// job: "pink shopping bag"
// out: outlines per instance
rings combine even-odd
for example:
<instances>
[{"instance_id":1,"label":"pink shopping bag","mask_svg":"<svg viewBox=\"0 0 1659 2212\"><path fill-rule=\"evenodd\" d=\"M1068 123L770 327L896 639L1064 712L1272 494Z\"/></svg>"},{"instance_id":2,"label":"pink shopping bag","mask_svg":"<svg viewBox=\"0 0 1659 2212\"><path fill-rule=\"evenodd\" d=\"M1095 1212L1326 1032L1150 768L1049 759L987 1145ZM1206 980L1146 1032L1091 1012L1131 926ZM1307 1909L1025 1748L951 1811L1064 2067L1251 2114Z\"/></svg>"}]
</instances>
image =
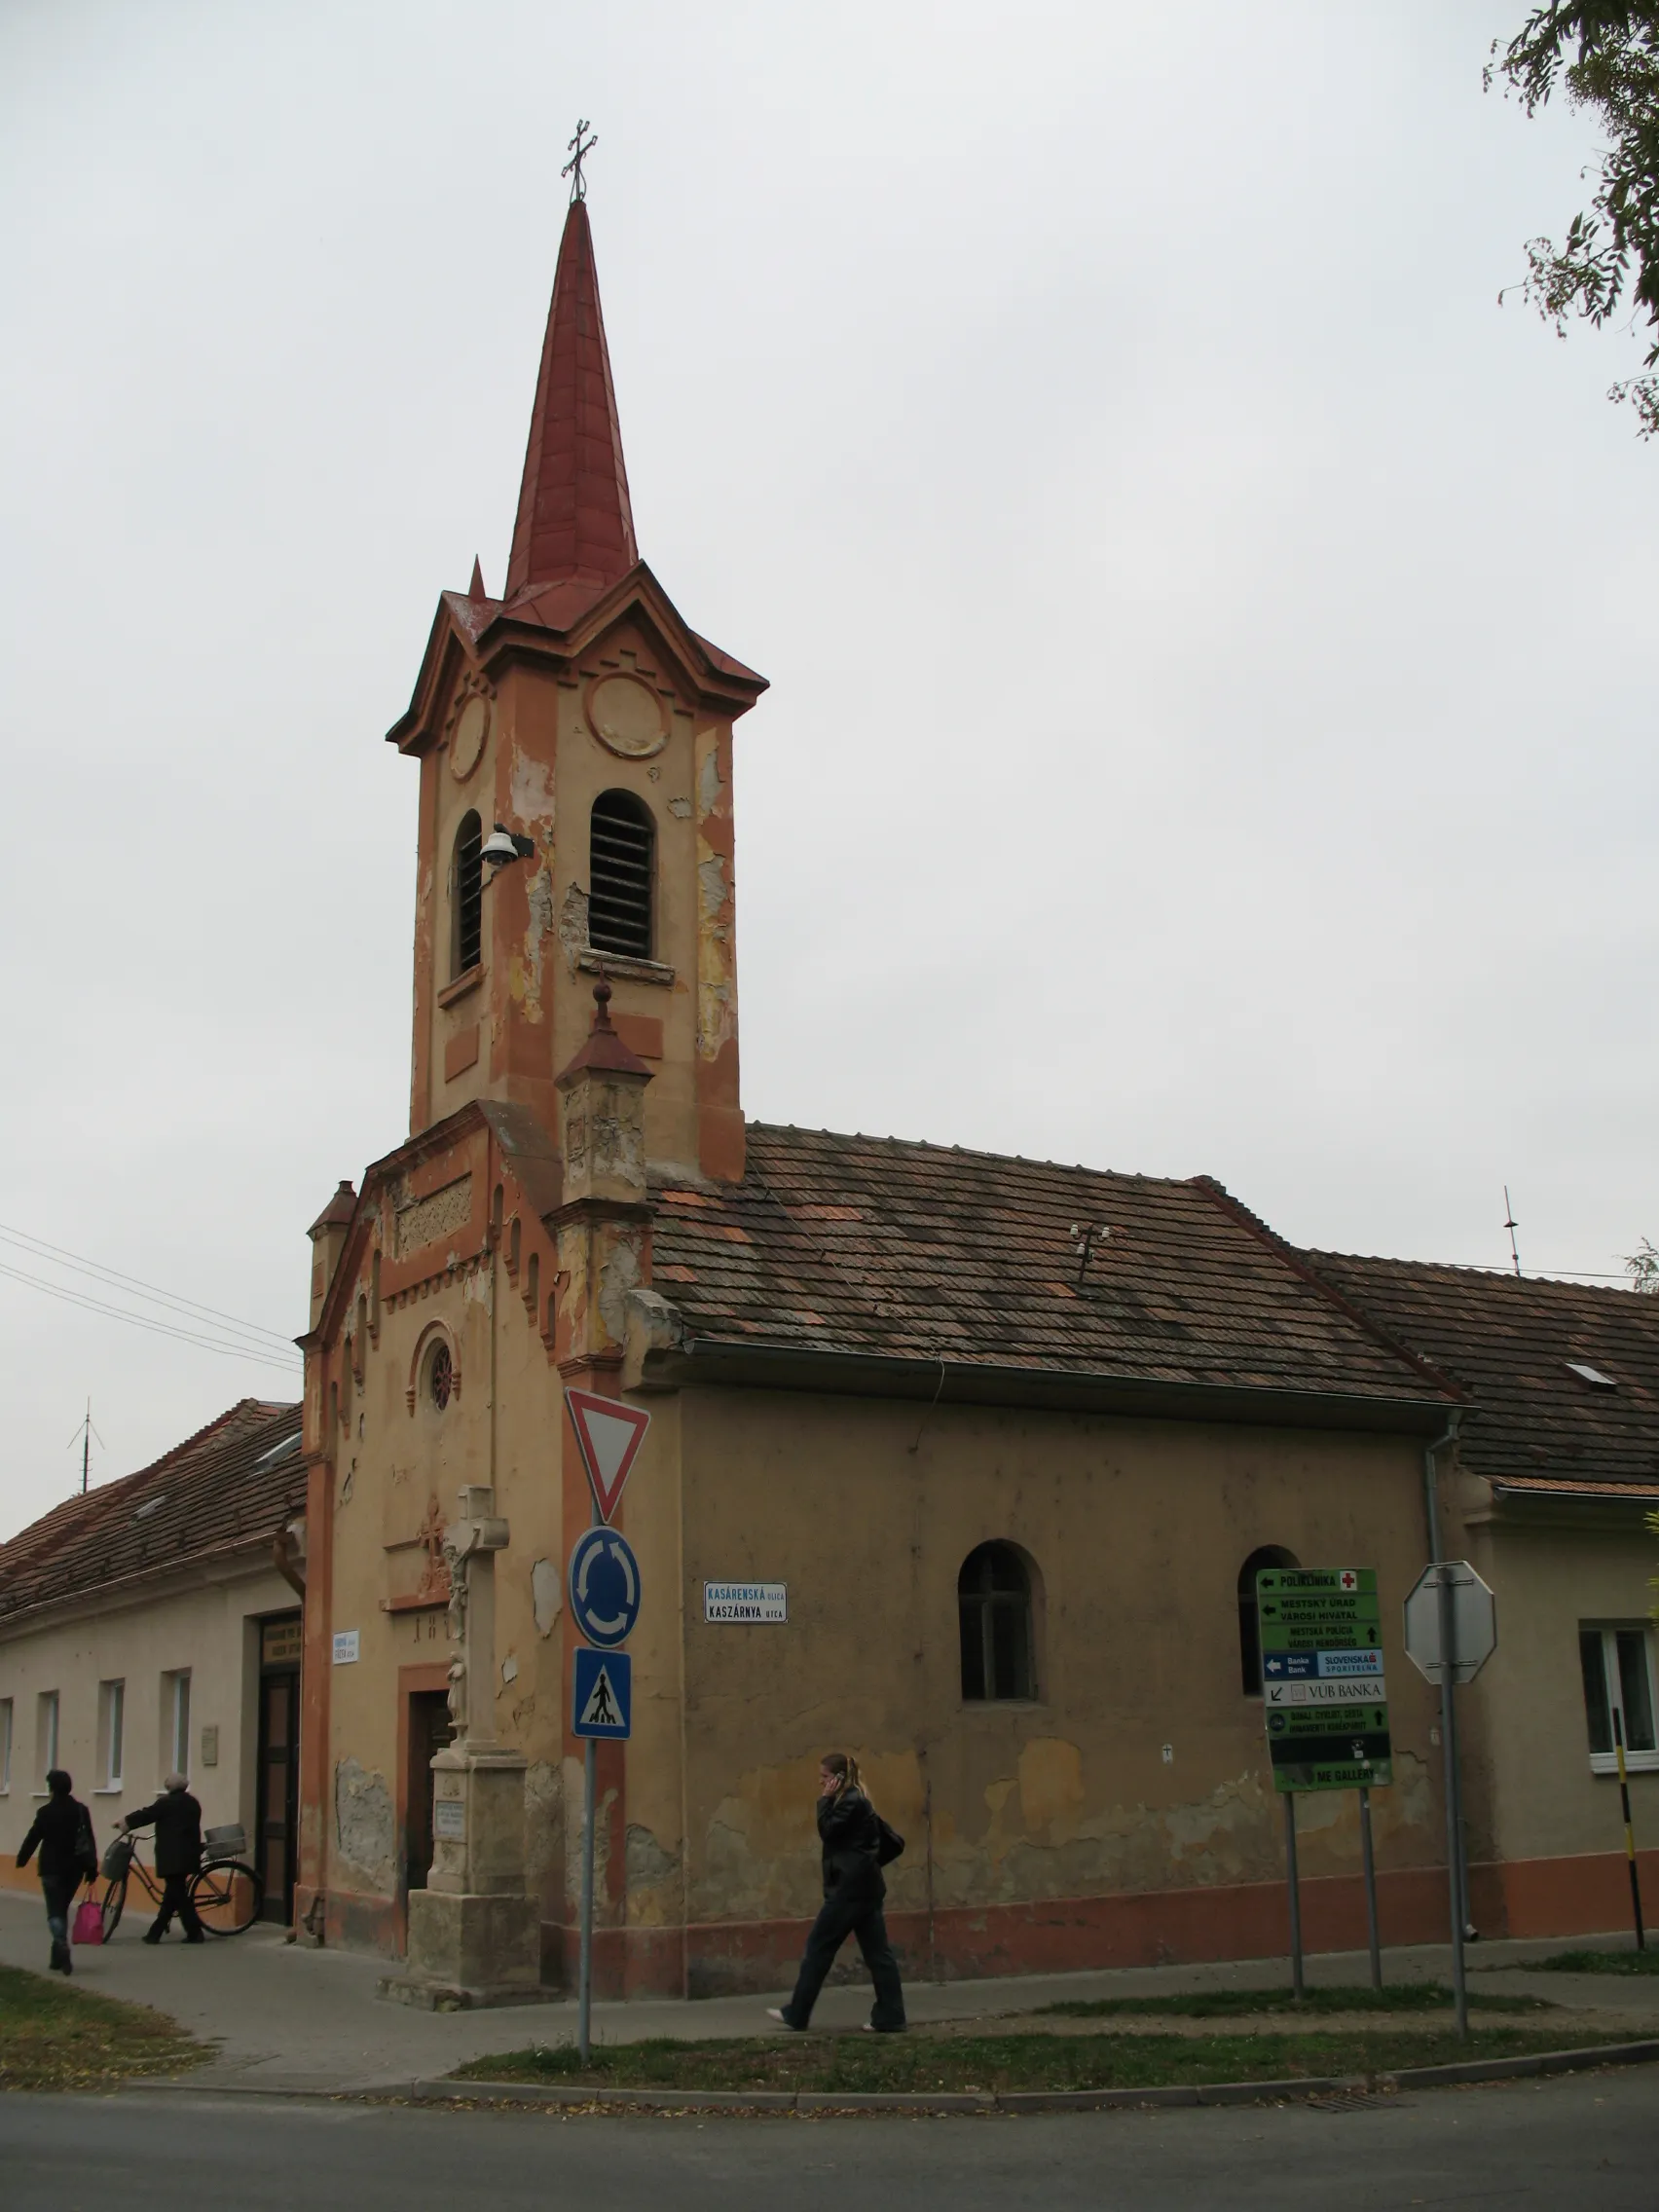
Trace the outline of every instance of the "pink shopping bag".
<instances>
[{"instance_id":1,"label":"pink shopping bag","mask_svg":"<svg viewBox=\"0 0 1659 2212\"><path fill-rule=\"evenodd\" d=\"M77 1944L98 1945L102 1943L102 1915L96 1900L90 1896L82 1901L75 1914L72 1931L72 1941Z\"/></svg>"}]
</instances>

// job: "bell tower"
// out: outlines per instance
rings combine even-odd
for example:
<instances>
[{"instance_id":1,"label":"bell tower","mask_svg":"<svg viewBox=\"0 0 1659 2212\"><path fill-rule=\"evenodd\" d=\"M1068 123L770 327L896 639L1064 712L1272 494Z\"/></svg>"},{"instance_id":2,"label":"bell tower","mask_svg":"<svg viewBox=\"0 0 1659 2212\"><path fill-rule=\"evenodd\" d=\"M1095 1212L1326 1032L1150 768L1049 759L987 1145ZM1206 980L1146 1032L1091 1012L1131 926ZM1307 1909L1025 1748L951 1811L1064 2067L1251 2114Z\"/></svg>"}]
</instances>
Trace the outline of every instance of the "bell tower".
<instances>
[{"instance_id":1,"label":"bell tower","mask_svg":"<svg viewBox=\"0 0 1659 2212\"><path fill-rule=\"evenodd\" d=\"M387 739L421 763L414 967L411 1133L418 1134L476 1098L519 1103L557 1133L555 1079L587 1037L596 977L609 981L613 1029L652 1077L645 1102L645 1149L649 1163L720 1181L742 1178L744 1130L739 1088L731 729L764 690L766 681L691 631L638 553L586 202L574 197L565 223L535 394L523 477L501 597L490 597L477 562L468 590L442 593L410 706Z\"/></svg>"}]
</instances>

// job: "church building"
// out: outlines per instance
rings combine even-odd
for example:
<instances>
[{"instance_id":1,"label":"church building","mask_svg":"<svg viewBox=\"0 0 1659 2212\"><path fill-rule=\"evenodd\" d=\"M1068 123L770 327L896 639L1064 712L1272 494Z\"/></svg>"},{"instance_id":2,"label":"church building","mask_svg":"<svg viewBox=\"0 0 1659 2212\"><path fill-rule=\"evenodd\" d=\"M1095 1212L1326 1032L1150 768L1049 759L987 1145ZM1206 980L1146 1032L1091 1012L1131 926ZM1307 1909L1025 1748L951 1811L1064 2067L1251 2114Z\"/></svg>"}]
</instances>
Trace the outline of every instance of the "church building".
<instances>
[{"instance_id":1,"label":"church building","mask_svg":"<svg viewBox=\"0 0 1659 2212\"><path fill-rule=\"evenodd\" d=\"M505 579L442 593L409 706L388 734L420 779L409 1131L315 1222L304 1412L308 1539L298 1917L321 1939L376 1948L430 1989L501 1994L572 1978L581 1832L581 1748L571 1732L574 1650L565 1566L591 1505L564 1393L572 1386L647 1410L652 1421L616 1517L641 1567L631 1737L598 1751L597 1989L692 1995L786 1983L820 1891L812 1808L819 1755L849 1749L907 1848L889 1875L890 1927L912 1974L965 1974L1246 1955L1284 1947L1283 1828L1266 1751L1252 1588L1260 1565L1375 1567L1382 1595L1395 1780L1373 1795L1385 1939L1435 1940L1446 1928L1445 1842L1434 1696L1398 1652L1399 1604L1426 1559L1424 1463L1460 1395L1208 1179L1162 1180L745 1120L741 1091L734 792L764 679L692 628L638 552L586 205L576 199L561 242ZM1312 1946L1365 1941L1357 1808L1351 1791L1303 1803L1304 1917ZM729 1584L767 1588L762 1606L722 1601ZM1063 1042L1027 1034L1009 1049L1052 1056Z\"/></svg>"}]
</instances>

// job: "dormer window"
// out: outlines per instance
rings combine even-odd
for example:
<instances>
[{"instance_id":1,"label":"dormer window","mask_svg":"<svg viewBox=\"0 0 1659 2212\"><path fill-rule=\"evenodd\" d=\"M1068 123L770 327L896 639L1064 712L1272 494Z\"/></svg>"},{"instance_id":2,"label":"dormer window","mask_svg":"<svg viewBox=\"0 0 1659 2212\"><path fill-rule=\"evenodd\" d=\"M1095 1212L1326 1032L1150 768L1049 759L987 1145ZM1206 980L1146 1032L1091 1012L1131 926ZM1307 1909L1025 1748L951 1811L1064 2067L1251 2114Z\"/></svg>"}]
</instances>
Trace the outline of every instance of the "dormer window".
<instances>
[{"instance_id":1,"label":"dormer window","mask_svg":"<svg viewBox=\"0 0 1659 2212\"><path fill-rule=\"evenodd\" d=\"M652 958L654 823L648 808L629 792L614 790L602 793L593 804L590 827L589 943L594 950L647 960Z\"/></svg>"},{"instance_id":2,"label":"dormer window","mask_svg":"<svg viewBox=\"0 0 1659 2212\"><path fill-rule=\"evenodd\" d=\"M481 963L481 901L483 878L481 819L476 811L469 810L462 818L457 830L453 851L450 883L452 943L451 954L451 980L457 979Z\"/></svg>"}]
</instances>

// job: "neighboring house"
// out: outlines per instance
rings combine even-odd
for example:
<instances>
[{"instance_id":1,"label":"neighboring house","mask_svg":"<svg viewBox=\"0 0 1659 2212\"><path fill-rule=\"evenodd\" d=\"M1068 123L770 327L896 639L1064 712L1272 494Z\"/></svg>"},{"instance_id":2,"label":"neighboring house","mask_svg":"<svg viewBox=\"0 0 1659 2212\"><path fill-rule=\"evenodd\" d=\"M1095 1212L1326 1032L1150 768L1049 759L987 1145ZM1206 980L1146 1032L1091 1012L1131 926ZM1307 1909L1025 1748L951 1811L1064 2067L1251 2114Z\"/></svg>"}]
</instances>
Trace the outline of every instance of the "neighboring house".
<instances>
[{"instance_id":1,"label":"neighboring house","mask_svg":"<svg viewBox=\"0 0 1659 2212\"><path fill-rule=\"evenodd\" d=\"M632 1641L634 1737L599 1747L598 1985L688 1993L786 1979L820 1892L812 1805L819 1754L850 1748L909 1845L890 1881L895 1935L919 1972L975 1972L1272 1952L1285 1943L1282 1810L1271 1787L1250 1597L1258 1565L1376 1566L1396 1604L1426 1558L1422 1458L1456 1393L1352 1314L1219 1188L745 1123L739 1089L733 729L764 682L692 630L637 554L585 206L567 218L503 592L443 594L409 708L389 735L420 771L410 1134L315 1222L305 1409L310 1528L300 1912L335 1939L413 1954L435 1980L476 1989L571 1969L582 1769L571 1710L576 1642L565 1567L591 1508L562 1393L572 1383L653 1411L617 1520L638 1555L645 1604ZM1375 1797L1389 1936L1427 1939L1445 1931L1444 1833L1432 1694L1408 1670L1390 1647L1395 1784ZM1310 1940L1364 1942L1357 1808L1352 1791L1305 1806L1302 1860ZM1038 1088L1069 1082L1067 1036L1034 1024L989 1044ZM783 1586L756 1618L721 1607L719 1584Z\"/></svg>"},{"instance_id":2,"label":"neighboring house","mask_svg":"<svg viewBox=\"0 0 1659 2212\"><path fill-rule=\"evenodd\" d=\"M291 1899L305 1489L299 1407L243 1400L148 1468L71 1498L0 1548L0 1880L32 1887L33 1867L18 1874L14 1858L43 1797L48 1768L63 1765L93 1813L101 1846L119 1814L152 1798L169 1769L186 1773L208 1825L241 1823L268 1885L268 1915L286 1920Z\"/></svg>"},{"instance_id":3,"label":"neighboring house","mask_svg":"<svg viewBox=\"0 0 1659 2212\"><path fill-rule=\"evenodd\" d=\"M1457 1383L1468 1398L1454 1465L1442 1458L1447 1554L1466 1557L1497 1594L1498 1647L1484 1672L1460 1696L1468 1802L1467 1844L1475 1918L1485 1934L1522 1936L1598 1931L1628 1925L1631 1911L1616 1776L1615 1714L1626 1745L1636 1830L1652 1905L1659 1912L1659 1698L1651 1608L1659 1541L1645 1524L1659 1503L1659 1300L1623 1290L1422 1264L1309 1253L1306 1260L1358 1309Z\"/></svg>"}]
</instances>

